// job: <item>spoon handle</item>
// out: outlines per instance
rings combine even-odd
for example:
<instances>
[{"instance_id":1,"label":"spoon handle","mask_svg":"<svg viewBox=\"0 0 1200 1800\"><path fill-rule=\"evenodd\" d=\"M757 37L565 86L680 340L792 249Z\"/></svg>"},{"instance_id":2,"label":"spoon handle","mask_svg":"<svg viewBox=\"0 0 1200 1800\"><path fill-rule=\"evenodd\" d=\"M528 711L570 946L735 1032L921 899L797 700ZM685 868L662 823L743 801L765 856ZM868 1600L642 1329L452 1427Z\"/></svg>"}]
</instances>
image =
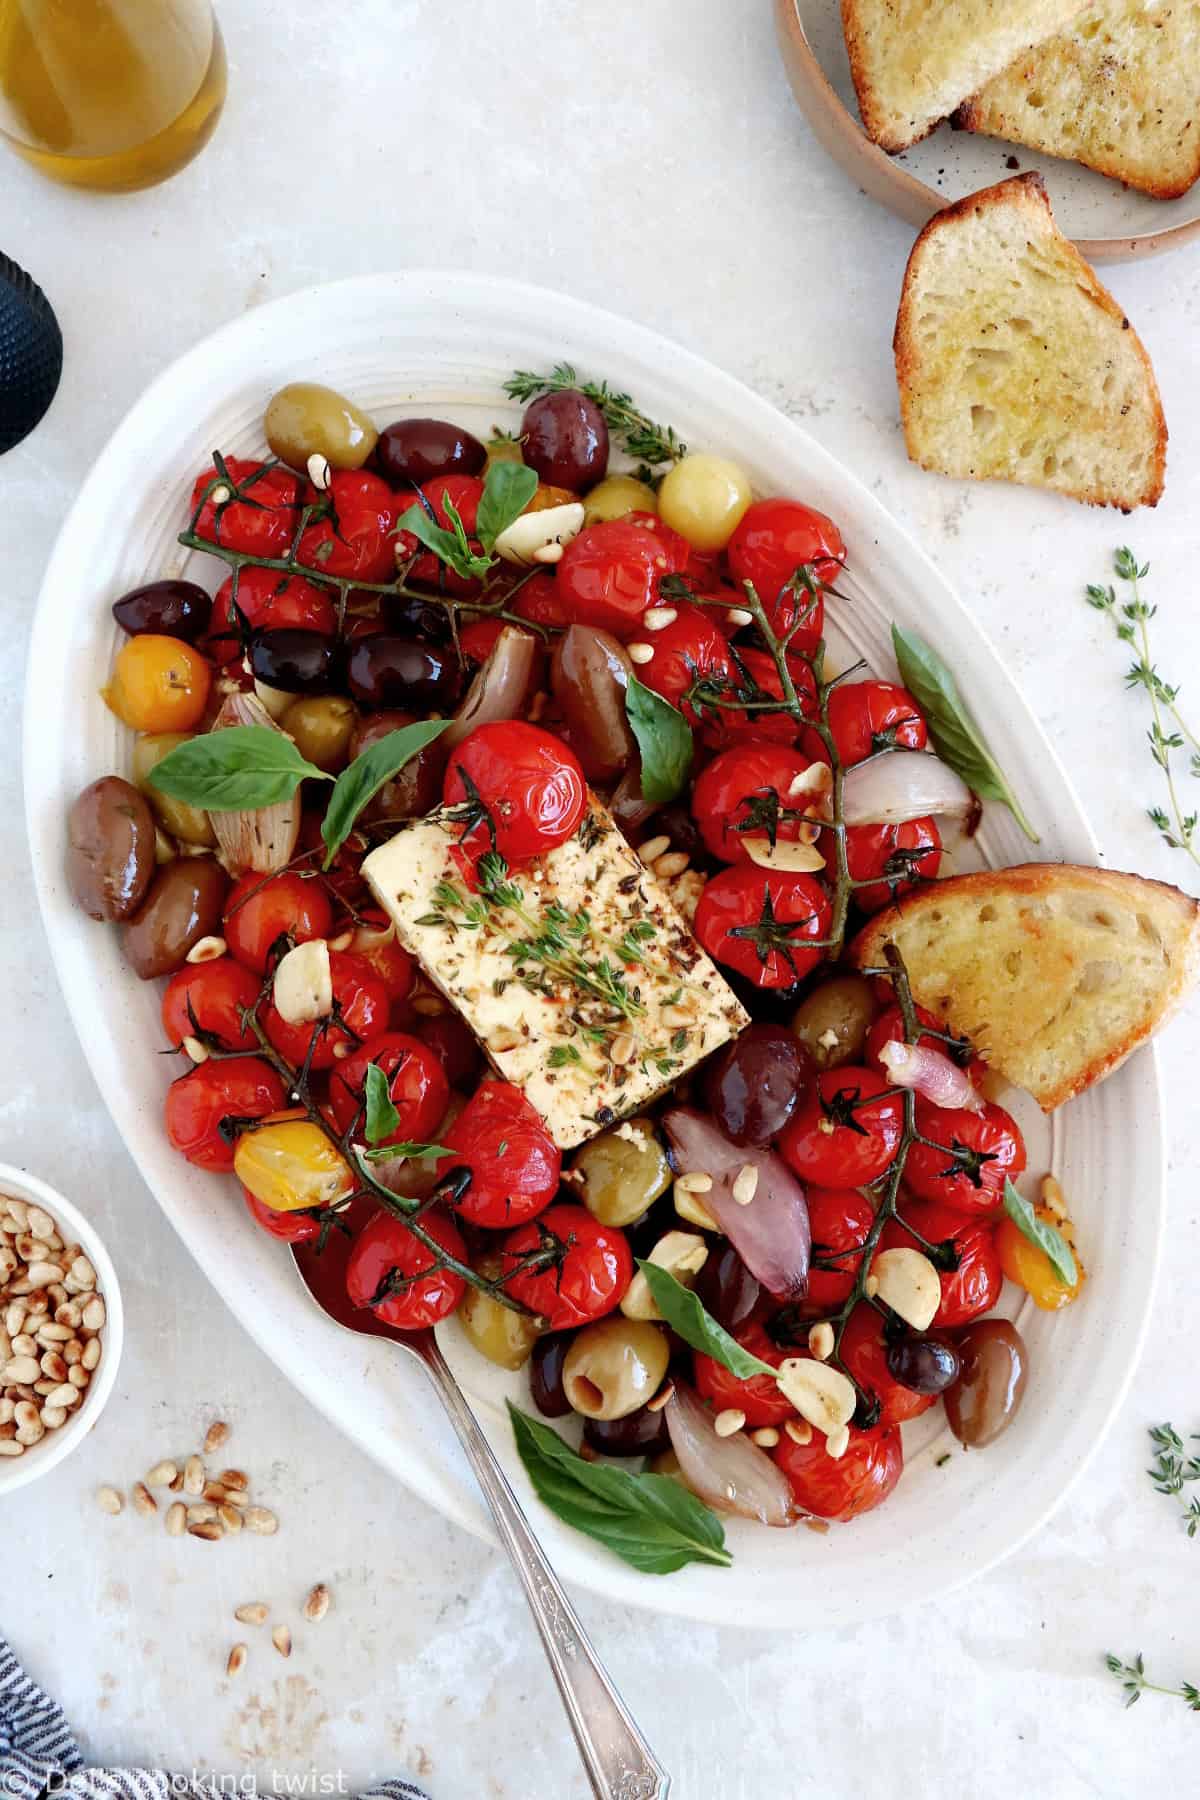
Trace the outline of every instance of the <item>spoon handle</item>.
<instances>
[{"instance_id":1,"label":"spoon handle","mask_svg":"<svg viewBox=\"0 0 1200 1800\"><path fill-rule=\"evenodd\" d=\"M538 1543L491 1448L431 1334L418 1351L431 1376L490 1507L499 1535L520 1579L561 1694L596 1800L668 1800L670 1775L655 1758L594 1651L551 1566Z\"/></svg>"}]
</instances>

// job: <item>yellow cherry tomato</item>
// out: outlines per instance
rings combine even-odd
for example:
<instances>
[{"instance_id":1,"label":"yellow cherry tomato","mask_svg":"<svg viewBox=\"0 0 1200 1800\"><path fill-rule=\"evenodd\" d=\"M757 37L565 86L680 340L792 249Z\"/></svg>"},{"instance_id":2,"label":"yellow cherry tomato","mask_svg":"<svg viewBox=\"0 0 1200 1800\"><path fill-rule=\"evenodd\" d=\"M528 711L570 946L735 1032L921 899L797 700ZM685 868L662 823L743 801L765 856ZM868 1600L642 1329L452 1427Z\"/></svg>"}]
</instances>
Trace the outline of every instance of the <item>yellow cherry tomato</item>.
<instances>
[{"instance_id":1,"label":"yellow cherry tomato","mask_svg":"<svg viewBox=\"0 0 1200 1800\"><path fill-rule=\"evenodd\" d=\"M234 1171L248 1191L266 1207L282 1212L332 1205L355 1192L356 1182L349 1165L317 1125L305 1118L280 1117L240 1136L234 1154Z\"/></svg>"},{"instance_id":2,"label":"yellow cherry tomato","mask_svg":"<svg viewBox=\"0 0 1200 1800\"><path fill-rule=\"evenodd\" d=\"M579 499L578 494L571 490L550 484L540 482L531 500L525 508L525 513L535 513L563 505L576 503Z\"/></svg>"},{"instance_id":3,"label":"yellow cherry tomato","mask_svg":"<svg viewBox=\"0 0 1200 1800\"><path fill-rule=\"evenodd\" d=\"M206 707L211 681L211 666L199 652L182 640L157 634L142 634L129 639L118 654L110 683L102 692L106 703L119 718L133 729L151 733L189 732L199 724Z\"/></svg>"},{"instance_id":4,"label":"yellow cherry tomato","mask_svg":"<svg viewBox=\"0 0 1200 1800\"><path fill-rule=\"evenodd\" d=\"M606 477L588 492L584 499L585 515L585 526L626 516L630 512L639 511L657 514L659 509L658 495L653 488L629 475L611 475Z\"/></svg>"},{"instance_id":5,"label":"yellow cherry tomato","mask_svg":"<svg viewBox=\"0 0 1200 1800\"><path fill-rule=\"evenodd\" d=\"M1054 1311L1068 1305L1077 1297L1084 1278L1084 1270L1077 1254L1073 1249L1078 1279L1070 1287L1059 1278L1045 1252L1026 1238L1011 1219L1005 1217L996 1231L996 1243L1004 1275L1026 1291L1041 1310ZM1048 1209L1037 1207L1036 1212L1043 1221L1060 1229L1062 1222L1054 1217Z\"/></svg>"},{"instance_id":6,"label":"yellow cherry tomato","mask_svg":"<svg viewBox=\"0 0 1200 1800\"><path fill-rule=\"evenodd\" d=\"M658 492L659 513L666 525L682 534L698 551L709 552L724 549L753 499L748 479L738 465L726 459L702 453L685 457L665 475Z\"/></svg>"}]
</instances>

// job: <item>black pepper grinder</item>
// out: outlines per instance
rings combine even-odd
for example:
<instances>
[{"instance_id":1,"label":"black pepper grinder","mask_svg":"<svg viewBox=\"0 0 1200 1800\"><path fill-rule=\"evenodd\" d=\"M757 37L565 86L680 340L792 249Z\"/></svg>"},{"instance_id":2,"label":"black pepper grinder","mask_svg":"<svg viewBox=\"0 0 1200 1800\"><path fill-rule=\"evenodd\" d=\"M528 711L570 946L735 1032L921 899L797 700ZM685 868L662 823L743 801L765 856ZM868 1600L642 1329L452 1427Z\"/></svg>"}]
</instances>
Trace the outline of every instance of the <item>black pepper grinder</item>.
<instances>
[{"instance_id":1,"label":"black pepper grinder","mask_svg":"<svg viewBox=\"0 0 1200 1800\"><path fill-rule=\"evenodd\" d=\"M62 373L63 343L60 327L49 301L31 277L9 258L0 253L0 454L10 449L31 433L51 405Z\"/></svg>"}]
</instances>

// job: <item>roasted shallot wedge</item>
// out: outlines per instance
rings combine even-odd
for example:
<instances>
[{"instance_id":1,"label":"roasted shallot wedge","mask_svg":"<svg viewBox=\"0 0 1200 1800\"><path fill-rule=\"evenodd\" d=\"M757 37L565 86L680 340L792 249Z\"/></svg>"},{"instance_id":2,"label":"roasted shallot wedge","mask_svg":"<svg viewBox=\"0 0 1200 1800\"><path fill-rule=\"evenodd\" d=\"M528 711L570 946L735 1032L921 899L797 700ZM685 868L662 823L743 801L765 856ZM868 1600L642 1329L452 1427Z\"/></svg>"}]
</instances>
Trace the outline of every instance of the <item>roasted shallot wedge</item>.
<instances>
[{"instance_id":1,"label":"roasted shallot wedge","mask_svg":"<svg viewBox=\"0 0 1200 1800\"><path fill-rule=\"evenodd\" d=\"M698 1195L705 1209L712 1214L748 1268L770 1293L781 1299L798 1299L806 1292L811 1244L805 1189L781 1158L767 1148L734 1145L699 1110L677 1106L666 1113L662 1120L678 1175L709 1175L713 1184Z\"/></svg>"},{"instance_id":2,"label":"roasted shallot wedge","mask_svg":"<svg viewBox=\"0 0 1200 1800\"><path fill-rule=\"evenodd\" d=\"M677 1382L665 1409L667 1427L685 1484L698 1498L718 1512L749 1518L771 1527L785 1527L795 1523L798 1516L788 1480L770 1457L741 1431L722 1438L716 1433L711 1412L690 1389Z\"/></svg>"},{"instance_id":3,"label":"roasted shallot wedge","mask_svg":"<svg viewBox=\"0 0 1200 1800\"><path fill-rule=\"evenodd\" d=\"M439 748L448 753L480 725L518 718L529 685L537 646L532 634L517 626L504 624L491 651L477 673L454 718L439 740Z\"/></svg>"},{"instance_id":4,"label":"roasted shallot wedge","mask_svg":"<svg viewBox=\"0 0 1200 1800\"><path fill-rule=\"evenodd\" d=\"M843 790L843 814L847 826L903 823L930 816L967 819L978 806L974 796L961 778L935 755L921 751L895 750L866 759L846 771Z\"/></svg>"}]
</instances>

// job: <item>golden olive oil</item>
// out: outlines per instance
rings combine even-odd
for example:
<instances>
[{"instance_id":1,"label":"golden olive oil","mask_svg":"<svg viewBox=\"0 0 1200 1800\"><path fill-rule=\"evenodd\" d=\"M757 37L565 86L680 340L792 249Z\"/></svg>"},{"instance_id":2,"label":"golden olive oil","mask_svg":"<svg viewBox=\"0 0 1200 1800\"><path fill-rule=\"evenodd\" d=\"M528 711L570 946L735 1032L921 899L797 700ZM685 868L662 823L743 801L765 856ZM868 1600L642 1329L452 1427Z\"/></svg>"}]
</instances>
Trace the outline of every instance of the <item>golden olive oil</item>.
<instances>
[{"instance_id":1,"label":"golden olive oil","mask_svg":"<svg viewBox=\"0 0 1200 1800\"><path fill-rule=\"evenodd\" d=\"M208 0L0 0L0 135L44 174L70 185L106 191L125 191L153 185L178 171L200 151L215 129L227 90L224 46Z\"/></svg>"}]
</instances>

